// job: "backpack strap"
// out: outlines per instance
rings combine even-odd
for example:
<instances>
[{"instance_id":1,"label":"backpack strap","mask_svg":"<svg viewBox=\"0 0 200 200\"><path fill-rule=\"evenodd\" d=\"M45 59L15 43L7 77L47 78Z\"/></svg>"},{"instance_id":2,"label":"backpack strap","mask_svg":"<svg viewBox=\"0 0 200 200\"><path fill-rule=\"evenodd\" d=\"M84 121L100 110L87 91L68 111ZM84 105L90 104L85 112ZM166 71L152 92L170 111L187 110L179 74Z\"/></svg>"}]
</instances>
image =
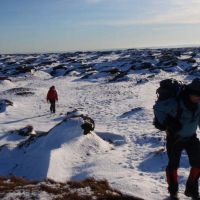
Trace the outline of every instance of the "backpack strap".
<instances>
[{"instance_id":1,"label":"backpack strap","mask_svg":"<svg viewBox=\"0 0 200 200\"><path fill-rule=\"evenodd\" d=\"M177 119L175 120L179 120L181 117L183 110L182 111L180 99L179 97L176 98L177 104L177 113L175 118Z\"/></svg>"},{"instance_id":2,"label":"backpack strap","mask_svg":"<svg viewBox=\"0 0 200 200\"><path fill-rule=\"evenodd\" d=\"M183 111L181 107L181 104L180 99L176 98L177 104L176 112L177 112L175 116L173 117L170 115L167 116L166 121L167 132L170 133L167 135L170 135L174 137L178 136L176 135L177 131L179 131L181 129L182 125L180 122L180 119Z\"/></svg>"}]
</instances>

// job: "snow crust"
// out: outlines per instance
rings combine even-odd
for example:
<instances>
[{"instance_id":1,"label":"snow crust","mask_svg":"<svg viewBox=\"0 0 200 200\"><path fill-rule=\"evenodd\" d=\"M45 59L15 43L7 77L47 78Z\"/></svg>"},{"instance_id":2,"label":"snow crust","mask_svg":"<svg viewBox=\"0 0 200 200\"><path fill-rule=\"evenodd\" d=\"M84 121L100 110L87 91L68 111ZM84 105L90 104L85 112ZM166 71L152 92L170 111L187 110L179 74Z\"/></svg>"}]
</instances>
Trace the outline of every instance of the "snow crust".
<instances>
[{"instance_id":1,"label":"snow crust","mask_svg":"<svg viewBox=\"0 0 200 200\"><path fill-rule=\"evenodd\" d=\"M107 179L113 187L125 193L134 195L146 199L159 200L167 197L167 186L165 176L165 167L167 163L167 155L164 147L165 141L165 133L157 131L152 124L153 114L152 107L156 98L155 92L160 80L167 78L174 78L188 83L194 76L183 73L177 68L173 71L168 72L160 70L159 73L150 72L144 69L134 71L128 75L129 80L120 82L104 82L105 79L96 79L92 77L88 80L77 80L77 75L51 77L48 72L53 65L36 72L31 75L14 77L12 82L7 80L0 82L0 86L1 98L8 99L13 102L13 106L6 107L5 111L0 113L0 176L13 175L20 176L35 180L40 180L46 178L50 178L57 181L76 180L81 180L85 178L92 177L99 179ZM95 122L96 128L91 134L83 135L83 131L81 128L82 118L73 118L67 119L65 114L76 108L78 113L86 112ZM17 146L22 142L26 141L28 137L23 137L16 134L11 134L11 131L19 129L27 125L32 125L35 131L50 132L45 136L39 137L31 143L20 148ZM181 159L181 167L179 171L180 193L181 199L186 200L187 198L183 194L184 189L189 170L187 155L184 152ZM49 109L49 105L46 101L46 96L49 86L55 85L58 92L59 100L56 106L57 108L56 114L50 114ZM107 67L114 67L119 63L113 62L120 57L115 54L102 57L96 57L95 61L96 65L96 69L103 67L103 62L107 59ZM35 93L31 96L18 96L12 93L2 93L7 90L20 87L29 88ZM78 55L83 58L89 56L86 54ZM39 64L39 56L34 56ZM129 56L124 55L123 59L128 59ZM186 56L182 56L181 59L189 58ZM139 83L140 79L147 80ZM147 78L152 74L154 78ZM105 77L102 73L100 77Z\"/></svg>"}]
</instances>

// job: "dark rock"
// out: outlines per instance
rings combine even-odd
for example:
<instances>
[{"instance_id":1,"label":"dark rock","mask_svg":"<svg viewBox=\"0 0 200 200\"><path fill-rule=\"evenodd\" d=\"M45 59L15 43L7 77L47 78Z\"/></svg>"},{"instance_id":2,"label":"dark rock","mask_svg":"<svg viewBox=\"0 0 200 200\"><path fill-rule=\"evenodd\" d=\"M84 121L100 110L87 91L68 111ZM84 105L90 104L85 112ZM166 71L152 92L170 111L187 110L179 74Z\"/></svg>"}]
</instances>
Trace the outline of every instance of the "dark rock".
<instances>
[{"instance_id":1,"label":"dark rock","mask_svg":"<svg viewBox=\"0 0 200 200\"><path fill-rule=\"evenodd\" d=\"M84 135L86 135L90 133L92 132L90 131L93 131L95 127L95 124L93 119L87 116L82 115L81 117L84 119L84 122L81 126L81 127L84 131Z\"/></svg>"},{"instance_id":2,"label":"dark rock","mask_svg":"<svg viewBox=\"0 0 200 200\"><path fill-rule=\"evenodd\" d=\"M139 85L137 84L142 84L147 82L150 81L146 78L141 79L137 80L136 84Z\"/></svg>"},{"instance_id":3,"label":"dark rock","mask_svg":"<svg viewBox=\"0 0 200 200\"><path fill-rule=\"evenodd\" d=\"M146 62L145 62L141 64L140 68L143 69L151 69L153 67L152 63Z\"/></svg>"},{"instance_id":4,"label":"dark rock","mask_svg":"<svg viewBox=\"0 0 200 200\"><path fill-rule=\"evenodd\" d=\"M9 106L13 106L13 102L9 101L11 100L4 99L0 99L0 113L1 113L6 111L6 107Z\"/></svg>"},{"instance_id":5,"label":"dark rock","mask_svg":"<svg viewBox=\"0 0 200 200\"><path fill-rule=\"evenodd\" d=\"M24 64L28 64L26 65L30 64L33 64L36 60L36 58L30 58L26 60L25 59Z\"/></svg>"},{"instance_id":6,"label":"dark rock","mask_svg":"<svg viewBox=\"0 0 200 200\"><path fill-rule=\"evenodd\" d=\"M192 58L197 56L197 54L198 53L194 52L191 54Z\"/></svg>"},{"instance_id":7,"label":"dark rock","mask_svg":"<svg viewBox=\"0 0 200 200\"><path fill-rule=\"evenodd\" d=\"M112 53L112 51L104 51L102 52L98 52L99 56L104 56L108 55Z\"/></svg>"},{"instance_id":8,"label":"dark rock","mask_svg":"<svg viewBox=\"0 0 200 200\"><path fill-rule=\"evenodd\" d=\"M60 76L64 75L67 70L67 67L65 65L61 64L60 65L53 67L52 71L50 73L51 76L57 76L62 75Z\"/></svg>"},{"instance_id":9,"label":"dark rock","mask_svg":"<svg viewBox=\"0 0 200 200\"><path fill-rule=\"evenodd\" d=\"M53 67L53 70L63 69L67 69L66 68L64 64L60 64L60 65Z\"/></svg>"},{"instance_id":10,"label":"dark rock","mask_svg":"<svg viewBox=\"0 0 200 200\"><path fill-rule=\"evenodd\" d=\"M34 89L28 88L18 87L20 88L13 88L2 92L2 94L7 94L22 95L32 95L35 93L31 91Z\"/></svg>"},{"instance_id":11,"label":"dark rock","mask_svg":"<svg viewBox=\"0 0 200 200\"><path fill-rule=\"evenodd\" d=\"M5 101L6 105L9 106L13 106L13 102L9 100L5 99L2 101Z\"/></svg>"},{"instance_id":12,"label":"dark rock","mask_svg":"<svg viewBox=\"0 0 200 200\"><path fill-rule=\"evenodd\" d=\"M23 73L27 73L32 71L33 70L29 67L23 66L19 67L16 68L16 73L15 74Z\"/></svg>"},{"instance_id":13,"label":"dark rock","mask_svg":"<svg viewBox=\"0 0 200 200\"><path fill-rule=\"evenodd\" d=\"M196 63L196 60L193 58L188 58L183 60L183 61L190 63Z\"/></svg>"},{"instance_id":14,"label":"dark rock","mask_svg":"<svg viewBox=\"0 0 200 200\"><path fill-rule=\"evenodd\" d=\"M198 66L193 66L195 67L189 67L185 69L185 71L190 73L195 71L198 70Z\"/></svg>"},{"instance_id":15,"label":"dark rock","mask_svg":"<svg viewBox=\"0 0 200 200\"><path fill-rule=\"evenodd\" d=\"M93 125L90 121L85 121L85 123L81 125L81 127L84 131L84 135L86 135L90 133L90 132L94 130Z\"/></svg>"},{"instance_id":16,"label":"dark rock","mask_svg":"<svg viewBox=\"0 0 200 200\"><path fill-rule=\"evenodd\" d=\"M177 51L179 50L175 51L174 50L174 55L178 57L181 56L181 51Z\"/></svg>"},{"instance_id":17,"label":"dark rock","mask_svg":"<svg viewBox=\"0 0 200 200\"><path fill-rule=\"evenodd\" d=\"M119 72L120 72L120 70L116 68L114 68L104 71L101 72L106 72L111 74L115 74Z\"/></svg>"},{"instance_id":18,"label":"dark rock","mask_svg":"<svg viewBox=\"0 0 200 200\"><path fill-rule=\"evenodd\" d=\"M33 126L31 125L29 125L25 127L20 129L17 131L16 131L19 135L23 136L27 136L31 134L33 130Z\"/></svg>"},{"instance_id":19,"label":"dark rock","mask_svg":"<svg viewBox=\"0 0 200 200\"><path fill-rule=\"evenodd\" d=\"M49 65L53 65L52 64L58 61L54 60L50 61L52 60L45 60L47 61L43 61L39 64L43 66Z\"/></svg>"},{"instance_id":20,"label":"dark rock","mask_svg":"<svg viewBox=\"0 0 200 200\"><path fill-rule=\"evenodd\" d=\"M18 92L14 95L25 96L31 96L35 94L34 92Z\"/></svg>"},{"instance_id":21,"label":"dark rock","mask_svg":"<svg viewBox=\"0 0 200 200\"><path fill-rule=\"evenodd\" d=\"M90 65L85 64L81 64L80 66L80 70L81 69L87 70L85 69L90 68Z\"/></svg>"},{"instance_id":22,"label":"dark rock","mask_svg":"<svg viewBox=\"0 0 200 200\"><path fill-rule=\"evenodd\" d=\"M78 110L74 109L76 110L70 111L72 112L67 112L66 117L66 119L81 117L84 121L84 122L81 126L81 127L84 131L84 135L86 135L90 133L92 132L90 131L93 131L95 127L95 124L93 119L86 115L82 114L79 113Z\"/></svg>"},{"instance_id":23,"label":"dark rock","mask_svg":"<svg viewBox=\"0 0 200 200\"><path fill-rule=\"evenodd\" d=\"M150 78L154 78L156 76L153 74L146 77L149 79Z\"/></svg>"},{"instance_id":24,"label":"dark rock","mask_svg":"<svg viewBox=\"0 0 200 200\"><path fill-rule=\"evenodd\" d=\"M176 66L177 65L177 61L175 60L171 60L169 61L163 62L163 64L161 65L166 66Z\"/></svg>"},{"instance_id":25,"label":"dark rock","mask_svg":"<svg viewBox=\"0 0 200 200\"><path fill-rule=\"evenodd\" d=\"M158 65L161 66L175 66L177 65L177 61L178 61L177 57L172 54L173 53L168 51L164 53L163 54L160 58L160 61Z\"/></svg>"},{"instance_id":26,"label":"dark rock","mask_svg":"<svg viewBox=\"0 0 200 200\"><path fill-rule=\"evenodd\" d=\"M121 80L125 78L125 77L127 78L129 77L126 77L127 74L127 72L119 71L115 76L113 79L109 80L109 82L113 82Z\"/></svg>"},{"instance_id":27,"label":"dark rock","mask_svg":"<svg viewBox=\"0 0 200 200\"><path fill-rule=\"evenodd\" d=\"M9 61L5 63L8 65L13 65L17 63L14 61Z\"/></svg>"},{"instance_id":28,"label":"dark rock","mask_svg":"<svg viewBox=\"0 0 200 200\"><path fill-rule=\"evenodd\" d=\"M196 66L194 67L193 67L187 70L189 71L187 71L190 75L199 76L200 74L200 66Z\"/></svg>"},{"instance_id":29,"label":"dark rock","mask_svg":"<svg viewBox=\"0 0 200 200\"><path fill-rule=\"evenodd\" d=\"M0 80L7 80L11 81L11 79L7 77L0 77Z\"/></svg>"}]
</instances>

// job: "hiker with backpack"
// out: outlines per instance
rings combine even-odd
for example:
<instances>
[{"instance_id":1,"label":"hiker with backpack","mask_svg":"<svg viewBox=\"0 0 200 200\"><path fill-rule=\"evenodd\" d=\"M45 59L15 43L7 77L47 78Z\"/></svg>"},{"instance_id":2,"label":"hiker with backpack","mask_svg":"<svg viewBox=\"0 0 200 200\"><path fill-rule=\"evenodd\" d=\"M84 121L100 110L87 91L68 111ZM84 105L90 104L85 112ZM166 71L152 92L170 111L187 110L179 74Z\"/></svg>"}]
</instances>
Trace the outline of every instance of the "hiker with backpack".
<instances>
[{"instance_id":1,"label":"hiker with backpack","mask_svg":"<svg viewBox=\"0 0 200 200\"><path fill-rule=\"evenodd\" d=\"M166 174L168 186L168 191L172 199L178 199L178 176L177 171L179 167L179 164L182 151L184 150L188 153L189 161L191 168L190 173L186 183L185 195L194 199L200 199L198 188L198 182L200 175L200 142L197 137L196 132L199 125L200 128L200 79L196 78L189 85L184 85L177 81L173 79L167 79L160 82L160 86L157 91L158 99L154 106L154 116L155 114L154 123L155 127L162 131L166 131L166 146L168 158L168 164L166 168Z\"/></svg>"},{"instance_id":2,"label":"hiker with backpack","mask_svg":"<svg viewBox=\"0 0 200 200\"><path fill-rule=\"evenodd\" d=\"M55 88L55 86L51 86L47 94L47 98L46 96L47 102L50 102L50 111L51 113L55 113L56 111L55 104L56 106L56 101L58 101L58 97L57 92Z\"/></svg>"}]
</instances>

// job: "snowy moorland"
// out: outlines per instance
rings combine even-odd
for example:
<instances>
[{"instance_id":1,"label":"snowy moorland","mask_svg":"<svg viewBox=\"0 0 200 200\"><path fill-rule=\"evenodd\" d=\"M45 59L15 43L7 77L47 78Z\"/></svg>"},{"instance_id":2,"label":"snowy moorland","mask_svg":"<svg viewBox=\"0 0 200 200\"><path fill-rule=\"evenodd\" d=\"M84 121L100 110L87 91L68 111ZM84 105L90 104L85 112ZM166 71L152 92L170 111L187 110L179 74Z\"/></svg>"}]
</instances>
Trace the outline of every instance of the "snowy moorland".
<instances>
[{"instance_id":1,"label":"snowy moorland","mask_svg":"<svg viewBox=\"0 0 200 200\"><path fill-rule=\"evenodd\" d=\"M188 83L195 77L200 77L200 48L181 48L179 49L134 49L98 52L81 52L67 53L0 55L0 176L17 176L36 181L51 179L58 182L65 182L71 180L77 181L92 178L99 180L106 179L112 187L128 195L136 196L148 200L157 200L166 199L168 195L165 174L165 167L167 163L167 157L165 147L165 133L157 131L152 124L153 114L152 108L156 98L156 90L160 81L166 78L173 78ZM189 166L187 156L183 152L181 160L181 167L179 171L180 198L184 200L188 199L183 195L185 183L189 172ZM46 101L47 90L53 85L57 88L59 101L56 106L56 114L49 113L49 105ZM86 133L82 126L89 121L94 121L93 128ZM45 199L44 194L40 194L41 199ZM9 194L8 199L13 195Z\"/></svg>"}]
</instances>

